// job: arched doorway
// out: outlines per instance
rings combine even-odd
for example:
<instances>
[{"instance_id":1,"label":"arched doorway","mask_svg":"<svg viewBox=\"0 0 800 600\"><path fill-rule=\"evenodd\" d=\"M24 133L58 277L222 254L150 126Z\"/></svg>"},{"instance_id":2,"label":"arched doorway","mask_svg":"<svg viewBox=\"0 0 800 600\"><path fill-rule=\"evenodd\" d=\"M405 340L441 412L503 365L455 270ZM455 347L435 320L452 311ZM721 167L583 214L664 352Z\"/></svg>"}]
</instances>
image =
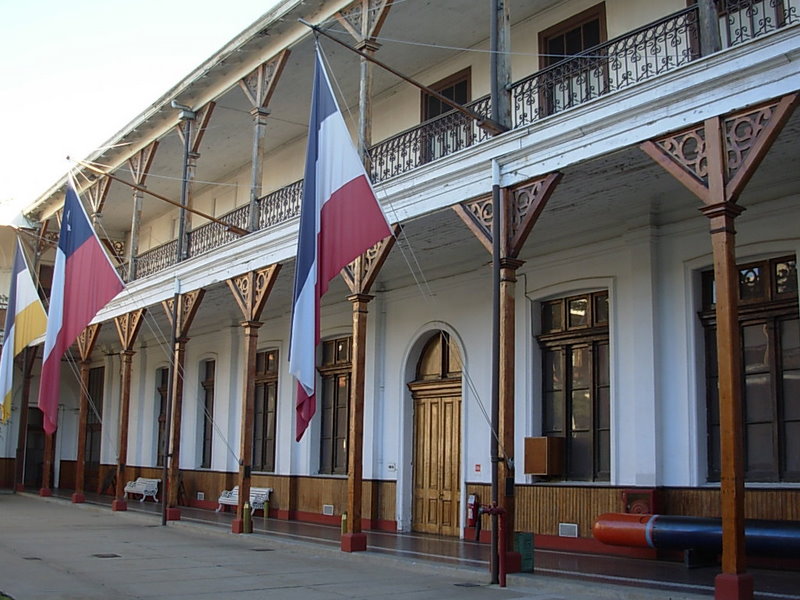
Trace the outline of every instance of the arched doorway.
<instances>
[{"instance_id":1,"label":"arched doorway","mask_svg":"<svg viewBox=\"0 0 800 600\"><path fill-rule=\"evenodd\" d=\"M415 381L408 384L414 402L414 436L412 530L422 532L455 536L459 535L461 414L461 360L457 349L446 332L438 331L425 345L417 366Z\"/></svg>"}]
</instances>

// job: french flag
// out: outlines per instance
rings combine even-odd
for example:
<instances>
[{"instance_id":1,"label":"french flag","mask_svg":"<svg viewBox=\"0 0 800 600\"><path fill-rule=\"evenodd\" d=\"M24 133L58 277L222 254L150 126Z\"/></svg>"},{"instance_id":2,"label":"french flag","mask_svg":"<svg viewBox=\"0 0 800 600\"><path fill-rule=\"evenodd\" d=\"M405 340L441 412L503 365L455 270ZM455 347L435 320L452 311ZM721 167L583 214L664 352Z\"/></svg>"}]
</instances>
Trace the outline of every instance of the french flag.
<instances>
[{"instance_id":1,"label":"french flag","mask_svg":"<svg viewBox=\"0 0 800 600\"><path fill-rule=\"evenodd\" d=\"M315 386L316 382L316 348L320 340L319 315L320 300L327 290L329 282L347 265L371 247L391 234L391 230L378 202L335 99L320 53L317 47L309 127L309 133L296 263L290 349L290 372L298 382L296 406L296 440L300 441L316 410Z\"/></svg>"},{"instance_id":2,"label":"french flag","mask_svg":"<svg viewBox=\"0 0 800 600\"><path fill-rule=\"evenodd\" d=\"M58 409L60 386L60 365L63 355L99 311L124 288L124 284L109 260L71 183L67 187L58 246L56 252L45 341L38 405L44 416L44 431L51 435L57 428Z\"/></svg>"}]
</instances>

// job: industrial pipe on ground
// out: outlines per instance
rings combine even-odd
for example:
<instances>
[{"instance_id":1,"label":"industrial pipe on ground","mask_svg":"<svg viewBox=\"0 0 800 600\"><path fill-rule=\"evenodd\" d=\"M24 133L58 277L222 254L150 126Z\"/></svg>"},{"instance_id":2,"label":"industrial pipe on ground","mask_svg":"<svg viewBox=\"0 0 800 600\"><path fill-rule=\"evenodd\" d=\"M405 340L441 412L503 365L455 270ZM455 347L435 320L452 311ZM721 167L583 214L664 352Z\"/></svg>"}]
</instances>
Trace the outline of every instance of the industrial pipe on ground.
<instances>
[{"instance_id":1,"label":"industrial pipe on ground","mask_svg":"<svg viewBox=\"0 0 800 600\"><path fill-rule=\"evenodd\" d=\"M593 535L599 541L612 545L673 550L696 550L719 553L722 546L722 530L721 519L685 516L617 513L606 513L597 517L593 526ZM747 554L791 557L800 557L800 521L745 520L745 545Z\"/></svg>"}]
</instances>

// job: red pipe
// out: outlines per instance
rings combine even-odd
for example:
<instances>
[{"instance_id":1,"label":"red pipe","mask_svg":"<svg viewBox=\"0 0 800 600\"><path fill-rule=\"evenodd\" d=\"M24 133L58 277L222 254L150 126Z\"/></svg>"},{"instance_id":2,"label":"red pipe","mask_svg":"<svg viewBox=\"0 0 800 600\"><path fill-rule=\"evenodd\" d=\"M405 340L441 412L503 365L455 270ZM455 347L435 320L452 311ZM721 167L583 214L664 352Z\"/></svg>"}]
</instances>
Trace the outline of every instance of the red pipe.
<instances>
[{"instance_id":1,"label":"red pipe","mask_svg":"<svg viewBox=\"0 0 800 600\"><path fill-rule=\"evenodd\" d=\"M500 587L506 587L507 557L507 541L505 533L506 519L506 512L504 508L493 504L489 505L483 505L480 512L483 514L498 515L498 536L499 540L498 549L498 578Z\"/></svg>"}]
</instances>

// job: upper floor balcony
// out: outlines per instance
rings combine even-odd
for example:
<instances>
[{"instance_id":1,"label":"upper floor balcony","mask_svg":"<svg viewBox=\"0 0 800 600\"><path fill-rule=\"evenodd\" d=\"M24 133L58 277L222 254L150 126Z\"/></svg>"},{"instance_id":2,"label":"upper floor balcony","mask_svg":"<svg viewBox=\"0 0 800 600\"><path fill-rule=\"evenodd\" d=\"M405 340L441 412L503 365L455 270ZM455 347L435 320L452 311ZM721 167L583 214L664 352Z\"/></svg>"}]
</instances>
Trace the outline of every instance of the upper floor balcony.
<instances>
[{"instance_id":1,"label":"upper floor balcony","mask_svg":"<svg viewBox=\"0 0 800 600\"><path fill-rule=\"evenodd\" d=\"M798 0L717 0L718 17L716 30L701 26L701 10L694 4L607 40L607 32L621 26L610 22L604 2L538 31L539 69L509 85L512 129L535 126L549 118L679 69L704 57L717 42L721 51L748 43L799 23ZM489 140L493 136L464 113L426 106L423 94L422 116L435 115L414 126L388 136L368 149L372 179L377 185ZM135 266L131 270L124 255L119 257L121 271L132 279L147 277L188 258L208 253L240 237L220 223L208 222L189 227L182 256L178 256L173 212L149 215L153 231L159 221L172 220L171 240L159 244L155 235L139 247L150 247L134 256ZM260 197L254 207L258 214L251 220L251 203L242 204L231 210L216 211L216 198L211 211L221 221L243 229L266 230L298 217L303 182L296 180ZM469 88L481 89L477 78L468 68L438 82L438 91L468 105L477 115L491 116L491 99L487 94L470 100ZM273 163L294 165L282 171L284 178L300 168L304 135L286 142L266 158L267 168ZM396 119L377 116L376 128L382 133L390 130ZM390 100L378 96L377 108L399 111ZM526 22L516 23L512 39L516 42L526 30ZM343 91L346 97L356 96L352 89ZM131 235L123 228L117 238ZM177 180L173 165L172 181ZM406 14L398 20L413 18ZM383 94L391 96L390 87Z\"/></svg>"}]
</instances>

